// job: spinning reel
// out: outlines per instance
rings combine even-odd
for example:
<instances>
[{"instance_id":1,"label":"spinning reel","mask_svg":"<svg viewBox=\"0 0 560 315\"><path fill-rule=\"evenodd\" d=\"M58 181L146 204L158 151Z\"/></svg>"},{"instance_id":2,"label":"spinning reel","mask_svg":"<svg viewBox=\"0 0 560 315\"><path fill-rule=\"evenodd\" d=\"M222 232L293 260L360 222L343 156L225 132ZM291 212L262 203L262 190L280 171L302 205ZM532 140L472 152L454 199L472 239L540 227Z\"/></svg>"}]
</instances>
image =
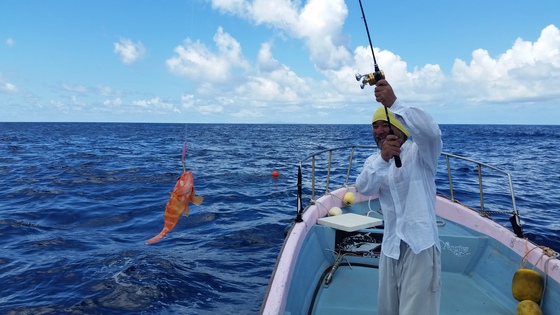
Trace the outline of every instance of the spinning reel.
<instances>
[{"instance_id":1,"label":"spinning reel","mask_svg":"<svg viewBox=\"0 0 560 315\"><path fill-rule=\"evenodd\" d=\"M375 73L371 73L365 74L364 75L360 74L359 73L355 75L356 80L359 81L361 80L360 88L363 90L366 84L372 86L376 84L379 80L385 79L385 76L383 71L378 69L377 68Z\"/></svg>"}]
</instances>

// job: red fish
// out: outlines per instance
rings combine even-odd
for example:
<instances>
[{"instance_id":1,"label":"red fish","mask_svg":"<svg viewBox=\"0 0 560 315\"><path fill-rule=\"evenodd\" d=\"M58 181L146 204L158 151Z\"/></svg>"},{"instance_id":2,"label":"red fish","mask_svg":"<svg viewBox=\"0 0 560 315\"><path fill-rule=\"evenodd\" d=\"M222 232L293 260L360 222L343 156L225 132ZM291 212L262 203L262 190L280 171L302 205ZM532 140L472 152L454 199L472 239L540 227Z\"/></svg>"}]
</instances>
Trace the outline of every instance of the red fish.
<instances>
[{"instance_id":1,"label":"red fish","mask_svg":"<svg viewBox=\"0 0 560 315\"><path fill-rule=\"evenodd\" d=\"M146 241L147 244L152 244L157 242L164 238L176 225L182 215L189 216L189 203L199 205L203 202L203 197L195 195L194 181L192 173L189 171L184 171L178 180L172 192L170 192L171 196L166 204L164 216L164 228L158 235Z\"/></svg>"}]
</instances>

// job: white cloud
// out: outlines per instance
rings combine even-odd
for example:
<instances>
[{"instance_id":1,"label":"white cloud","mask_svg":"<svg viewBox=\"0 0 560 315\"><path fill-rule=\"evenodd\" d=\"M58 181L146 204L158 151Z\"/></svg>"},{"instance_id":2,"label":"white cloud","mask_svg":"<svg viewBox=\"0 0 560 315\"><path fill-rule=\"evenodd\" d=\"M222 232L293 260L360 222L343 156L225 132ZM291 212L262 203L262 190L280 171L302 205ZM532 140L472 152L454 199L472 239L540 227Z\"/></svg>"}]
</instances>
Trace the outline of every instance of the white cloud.
<instances>
[{"instance_id":1,"label":"white cloud","mask_svg":"<svg viewBox=\"0 0 560 315\"><path fill-rule=\"evenodd\" d=\"M66 106L62 101L58 100L51 100L50 103L54 108L60 111L66 111Z\"/></svg>"},{"instance_id":2,"label":"white cloud","mask_svg":"<svg viewBox=\"0 0 560 315\"><path fill-rule=\"evenodd\" d=\"M371 100L371 94L360 91L358 82L351 80L357 70L366 73L371 70L372 59L370 47L358 47L352 52L345 45L346 38L341 32L349 12L343 0L318 0L300 1L278 0L212 0L212 6L223 13L237 16L258 25L266 25L292 38L302 40L309 51L311 62L323 77L320 81L301 78L286 65L280 63L273 56L273 46L269 43L262 44L257 59L256 70L248 74L246 80L240 80L235 92L235 101L241 105L254 107L273 106L277 100L276 110L285 110L280 104L311 104L316 107L342 108L349 102L363 102ZM486 50L475 50L470 64L457 59L451 73L446 75L438 64L429 64L409 70L406 62L397 54L375 48L377 60L383 67L388 79L395 88L399 97L419 104L428 102L441 104L450 103L457 99L473 102L506 102L527 101L560 97L560 44L559 30L553 25L544 28L539 39L534 43L518 39L512 47L498 57L491 57Z\"/></svg>"},{"instance_id":3,"label":"white cloud","mask_svg":"<svg viewBox=\"0 0 560 315\"><path fill-rule=\"evenodd\" d=\"M119 97L123 95L123 92L119 90L115 90L109 86L103 85L100 84L95 87L95 90L98 95L109 97L111 96L115 96Z\"/></svg>"},{"instance_id":4,"label":"white cloud","mask_svg":"<svg viewBox=\"0 0 560 315\"><path fill-rule=\"evenodd\" d=\"M309 0L301 12L299 22L297 28L302 31L301 35L305 40L308 48L311 54L311 58L319 69L337 69L349 63L352 57L350 53L346 47L342 45L341 30L348 14L348 10L343 0L331 0L327 1L321 0Z\"/></svg>"},{"instance_id":5,"label":"white cloud","mask_svg":"<svg viewBox=\"0 0 560 315\"><path fill-rule=\"evenodd\" d=\"M191 94L189 95L182 95L181 98L181 104L183 108L188 109L193 107L195 103L195 96Z\"/></svg>"},{"instance_id":6,"label":"white cloud","mask_svg":"<svg viewBox=\"0 0 560 315\"><path fill-rule=\"evenodd\" d=\"M76 85L62 84L62 88L67 91L72 92L81 93L85 93L88 91L87 88L81 85Z\"/></svg>"},{"instance_id":7,"label":"white cloud","mask_svg":"<svg viewBox=\"0 0 560 315\"><path fill-rule=\"evenodd\" d=\"M215 114L222 113L224 109L223 106L217 105L201 105L196 108L197 111L202 114L205 115Z\"/></svg>"},{"instance_id":8,"label":"white cloud","mask_svg":"<svg viewBox=\"0 0 560 315\"><path fill-rule=\"evenodd\" d=\"M249 67L249 63L245 59L242 54L241 45L230 35L224 32L221 26L219 27L213 39L218 50L216 53L212 51L202 43L198 42L193 42L188 38L184 44L175 48L176 56L169 59L166 62L169 71L175 74L185 76L196 82L218 83L231 82L236 68L244 72Z\"/></svg>"},{"instance_id":9,"label":"white cloud","mask_svg":"<svg viewBox=\"0 0 560 315\"><path fill-rule=\"evenodd\" d=\"M260 71L249 76L240 84L234 90L238 102L253 106L262 107L267 105L282 107L289 103L300 102L304 102L311 97L310 91L311 87L315 82L310 79L304 79L300 77L287 66L282 64L275 59L272 55L268 44L263 44L259 52L258 59L258 67Z\"/></svg>"},{"instance_id":10,"label":"white cloud","mask_svg":"<svg viewBox=\"0 0 560 315\"><path fill-rule=\"evenodd\" d=\"M114 52L119 55L122 61L126 64L131 64L135 62L144 56L146 52L146 50L141 42L134 43L129 39L120 39L119 42L114 43Z\"/></svg>"},{"instance_id":11,"label":"white cloud","mask_svg":"<svg viewBox=\"0 0 560 315\"><path fill-rule=\"evenodd\" d=\"M342 30L349 13L344 0L311 0L307 1L271 0L212 0L212 6L226 14L238 16L253 24L272 29L271 37L263 40L255 57L253 51L244 55L242 37L235 38L222 27L218 27L210 44L188 38L169 53L166 65L171 74L188 78L190 83L164 96L158 95L160 87L154 87L155 91L136 91L126 88L126 93L103 85L85 87L80 85L64 84L63 89L79 93L94 92L87 96L107 110L148 114L146 121L154 118L150 113L167 114L180 113L184 115L169 115L164 119L189 119L221 122L233 120L237 121L288 122L336 122L339 116L359 117L349 122L360 121L363 112L370 116L371 106L377 106L372 96L373 86L362 91L354 77L356 72L366 73L372 70L371 48L362 46L349 48ZM377 59L400 98L420 106L425 104L444 106L457 100L489 103L534 102L546 98L559 100L560 93L560 33L557 27L550 25L542 30L539 38L534 42L517 39L511 48L496 56L492 56L484 49L473 51L471 60L456 60L451 73L443 73L439 64L429 64L409 69L407 61L395 52L374 48ZM141 42L134 43L128 39L121 39L115 46L115 51L125 63L131 64L146 54L146 50ZM298 61L275 57L275 46L286 37L300 41L306 48L294 54ZM52 102L55 107L68 110L79 103L77 98ZM16 86L0 79L0 93L16 93ZM298 72L297 65L309 58L311 65L305 67L305 74ZM314 77L309 77L309 69L315 69ZM142 99L151 92L155 97ZM136 94L135 99L125 94Z\"/></svg>"},{"instance_id":12,"label":"white cloud","mask_svg":"<svg viewBox=\"0 0 560 315\"><path fill-rule=\"evenodd\" d=\"M9 82L7 82L3 79L1 73L0 76L0 93L12 94L17 93L19 92L18 88L13 84Z\"/></svg>"},{"instance_id":13,"label":"white cloud","mask_svg":"<svg viewBox=\"0 0 560 315\"><path fill-rule=\"evenodd\" d=\"M63 100L58 99L54 100L51 100L50 103L55 109L66 114L73 112L77 112L82 111L88 106L84 101L80 100L75 96L70 96L69 99Z\"/></svg>"},{"instance_id":14,"label":"white cloud","mask_svg":"<svg viewBox=\"0 0 560 315\"><path fill-rule=\"evenodd\" d=\"M220 27L214 37L218 52L213 52L207 47L199 42L186 41L184 45L175 48L176 56L166 61L169 69L173 73L186 76L192 80L200 83L196 101L193 96L183 97L182 102L183 108L189 108L205 114L220 113L226 109L232 117L258 118L262 108L281 114L311 108L335 109L348 107L348 102L371 102L371 94L360 90L359 83L353 78L357 69L371 69L371 52L368 47L359 47L353 52L344 52L345 62L333 63L331 68L327 67L320 71L324 78L319 80L301 77L287 66L274 59L271 41L261 44L254 68L249 68L247 59L242 55L240 44ZM428 65L409 74L406 69L407 65L399 56L387 51L376 50L380 62L389 66L385 70L392 74L391 81L400 84L404 92L401 96L412 95L419 101L430 100L429 91L442 89L444 76L438 66ZM245 76L237 80L232 80L231 69L242 63ZM239 9L240 2L221 2L237 12L250 12ZM423 87L422 82L435 83L429 88ZM341 48L328 44L329 49L337 50ZM326 34L317 32L316 39ZM200 105L201 102L220 105ZM244 110L254 113L254 115L246 115ZM216 100L213 95L223 95ZM337 26L330 30L338 32ZM321 5L320 1L311 4ZM337 56L328 53L324 56ZM229 54L224 53L229 48ZM229 83L225 85L219 84L225 82ZM322 29L330 29L326 26Z\"/></svg>"},{"instance_id":15,"label":"white cloud","mask_svg":"<svg viewBox=\"0 0 560 315\"><path fill-rule=\"evenodd\" d=\"M105 106L114 107L119 107L121 106L123 102L121 98L114 98L116 99L102 101Z\"/></svg>"},{"instance_id":16,"label":"white cloud","mask_svg":"<svg viewBox=\"0 0 560 315\"><path fill-rule=\"evenodd\" d=\"M257 63L258 69L262 72L270 72L276 70L283 68L282 67L281 63L272 56L271 47L271 43L264 43L259 50L257 58Z\"/></svg>"},{"instance_id":17,"label":"white cloud","mask_svg":"<svg viewBox=\"0 0 560 315\"><path fill-rule=\"evenodd\" d=\"M207 115L216 114L223 112L224 108L222 105L210 104L207 103L212 101L210 100L205 101L204 100L205 104L200 104L200 99L196 98L195 95L190 94L188 95L181 95L181 102L182 108L189 112L193 110L203 115Z\"/></svg>"},{"instance_id":18,"label":"white cloud","mask_svg":"<svg viewBox=\"0 0 560 315\"><path fill-rule=\"evenodd\" d=\"M9 94L18 92L18 90L14 84L7 82L3 81L0 77L0 93L9 93Z\"/></svg>"},{"instance_id":19,"label":"white cloud","mask_svg":"<svg viewBox=\"0 0 560 315\"><path fill-rule=\"evenodd\" d=\"M309 0L302 8L298 7L299 1L280 0L276 1L264 0L245 1L237 0L212 0L212 6L223 12L236 15L258 25L265 24L284 32L294 38L303 39L310 52L310 57L316 67L323 70L339 68L351 61L352 56L347 48L343 46L344 38L341 34L342 27L347 16L348 10L344 0Z\"/></svg>"},{"instance_id":20,"label":"white cloud","mask_svg":"<svg viewBox=\"0 0 560 315\"><path fill-rule=\"evenodd\" d=\"M472 102L526 102L537 101L542 98L560 97L560 53L560 30L553 25L544 28L536 42L531 42L518 38L512 48L495 58L491 57L485 49L477 49L472 54L472 59L469 64L462 60L456 59L452 71L452 77L455 83L458 95L466 98Z\"/></svg>"},{"instance_id":21,"label":"white cloud","mask_svg":"<svg viewBox=\"0 0 560 315\"><path fill-rule=\"evenodd\" d=\"M13 47L15 45L15 41L10 37L8 37L6 41L6 45L9 47Z\"/></svg>"},{"instance_id":22,"label":"white cloud","mask_svg":"<svg viewBox=\"0 0 560 315\"><path fill-rule=\"evenodd\" d=\"M260 112L252 110L246 109L241 109L241 110L237 112L232 114L233 117L245 119L253 119L258 118L263 116L264 115Z\"/></svg>"},{"instance_id":23,"label":"white cloud","mask_svg":"<svg viewBox=\"0 0 560 315\"><path fill-rule=\"evenodd\" d=\"M180 113L180 110L172 103L166 102L158 97L154 97L154 98L146 100L138 100L132 101L133 105L147 110L150 112L154 111L157 112L175 112Z\"/></svg>"},{"instance_id":24,"label":"white cloud","mask_svg":"<svg viewBox=\"0 0 560 315\"><path fill-rule=\"evenodd\" d=\"M234 13L241 16L246 14L246 12L247 4L245 0L213 0L212 3L212 7L216 9L216 8L226 12L233 13Z\"/></svg>"},{"instance_id":25,"label":"white cloud","mask_svg":"<svg viewBox=\"0 0 560 315\"><path fill-rule=\"evenodd\" d=\"M311 62L324 78L319 80L301 78L288 66L280 63L273 57L272 46L270 42L262 44L258 54L256 66L257 70L250 73L245 80L240 80L235 90L235 103L247 107L270 107L278 111L294 110L295 106L336 109L346 107L349 102L367 102L371 100L371 94L360 90L359 83L353 78L357 71L371 71L372 60L370 47L359 47L350 52L345 45L345 37L340 33L348 14L348 10L343 0L309 0L302 6L297 2L284 0L274 1L263 0L247 1L237 1L213 0L213 7L225 13L235 15L258 24L265 24L304 42L310 53ZM405 98L409 96L418 101L427 101L442 97L442 93L445 88L445 77L438 65L428 65L411 73L407 72L407 64L397 55L389 51L376 50L377 61L387 66L383 69L390 74L389 80L403 90L399 96ZM424 85L428 82L433 84L428 88Z\"/></svg>"}]
</instances>

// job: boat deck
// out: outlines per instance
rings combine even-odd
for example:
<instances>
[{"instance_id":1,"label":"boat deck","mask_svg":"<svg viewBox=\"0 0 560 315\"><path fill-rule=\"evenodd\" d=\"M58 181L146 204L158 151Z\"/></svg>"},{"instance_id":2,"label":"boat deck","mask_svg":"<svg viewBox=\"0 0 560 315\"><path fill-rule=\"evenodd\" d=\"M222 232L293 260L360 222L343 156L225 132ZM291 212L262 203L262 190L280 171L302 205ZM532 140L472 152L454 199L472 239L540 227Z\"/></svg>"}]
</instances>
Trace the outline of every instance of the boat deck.
<instances>
[{"instance_id":1,"label":"boat deck","mask_svg":"<svg viewBox=\"0 0 560 315\"><path fill-rule=\"evenodd\" d=\"M378 270L374 268L356 266L350 267L346 265L339 267L335 275L336 279L327 287L322 287L315 301L316 303L311 314L351 314L355 315L366 314L377 314L378 276ZM466 275L450 272L442 272L441 309L440 314L515 314L515 303L512 305L495 298L495 294ZM340 297L344 297L345 302L340 304Z\"/></svg>"},{"instance_id":2,"label":"boat deck","mask_svg":"<svg viewBox=\"0 0 560 315\"><path fill-rule=\"evenodd\" d=\"M317 300L312 314L351 314L355 315L366 314L377 314L377 297L378 289L377 284L378 278L377 269L366 267L357 267L341 266L336 272L337 279L328 288L322 288ZM515 314L515 305L509 305L493 298L493 292L489 292L487 287L465 275L452 272L442 272L441 314ZM340 297L344 297L345 302L340 304Z\"/></svg>"},{"instance_id":3,"label":"boat deck","mask_svg":"<svg viewBox=\"0 0 560 315\"><path fill-rule=\"evenodd\" d=\"M515 314L517 302L512 296L510 279L519 266L506 257L502 257L493 247L498 246L494 241L481 234L450 221L448 222L438 217L440 225L439 229L442 252L442 269L441 314ZM320 266L325 269L317 271L317 283L310 301L313 305L307 314L377 314L378 276L377 257L358 257L346 256L334 274L331 282L327 287L324 283L324 279L331 267L335 256L326 250L323 254L328 263ZM336 230L323 226L314 226L317 242L333 248L335 244L328 245L335 237ZM345 210L352 213L365 214L370 211L370 216L382 218L382 214L369 210L379 206L372 200L370 205L365 201ZM383 233L381 228L360 230L360 233ZM508 281L492 281L492 277L499 277Z\"/></svg>"}]
</instances>

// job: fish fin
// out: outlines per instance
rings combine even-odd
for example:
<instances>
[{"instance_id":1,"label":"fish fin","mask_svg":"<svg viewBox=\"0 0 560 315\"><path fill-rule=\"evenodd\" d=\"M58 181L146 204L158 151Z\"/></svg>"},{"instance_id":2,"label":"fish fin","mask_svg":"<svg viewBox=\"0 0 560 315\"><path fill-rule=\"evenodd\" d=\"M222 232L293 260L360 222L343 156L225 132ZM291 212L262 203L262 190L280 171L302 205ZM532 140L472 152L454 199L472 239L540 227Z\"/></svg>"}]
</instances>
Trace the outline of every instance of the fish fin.
<instances>
[{"instance_id":1,"label":"fish fin","mask_svg":"<svg viewBox=\"0 0 560 315\"><path fill-rule=\"evenodd\" d=\"M192 199L192 203L198 206L199 205L203 202L204 198L201 196L194 196Z\"/></svg>"}]
</instances>

